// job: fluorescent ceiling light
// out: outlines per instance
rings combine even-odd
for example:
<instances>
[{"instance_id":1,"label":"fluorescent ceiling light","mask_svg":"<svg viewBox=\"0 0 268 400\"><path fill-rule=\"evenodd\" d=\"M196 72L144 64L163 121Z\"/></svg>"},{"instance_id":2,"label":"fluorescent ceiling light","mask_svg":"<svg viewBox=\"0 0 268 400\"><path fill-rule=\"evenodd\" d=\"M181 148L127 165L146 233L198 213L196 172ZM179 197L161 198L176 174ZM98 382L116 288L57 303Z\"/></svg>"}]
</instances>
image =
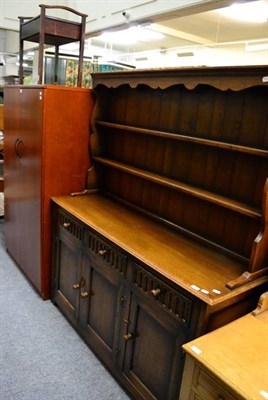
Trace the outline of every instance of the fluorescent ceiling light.
<instances>
[{"instance_id":1,"label":"fluorescent ceiling light","mask_svg":"<svg viewBox=\"0 0 268 400\"><path fill-rule=\"evenodd\" d=\"M140 56L142 57L137 57L136 56L135 61L147 61L148 59L148 58L144 56L145 57Z\"/></svg>"},{"instance_id":2,"label":"fluorescent ceiling light","mask_svg":"<svg viewBox=\"0 0 268 400\"><path fill-rule=\"evenodd\" d=\"M114 32L105 32L96 38L106 42L121 44L133 44L137 42L145 42L159 40L163 38L164 36L162 33L156 32L144 27L131 27L127 29Z\"/></svg>"},{"instance_id":3,"label":"fluorescent ceiling light","mask_svg":"<svg viewBox=\"0 0 268 400\"><path fill-rule=\"evenodd\" d=\"M234 4L226 8L218 10L218 12L227 17L238 20L246 22L258 23L262 23L267 22L268 16L268 0L263 0L261 1L256 1L239 4Z\"/></svg>"},{"instance_id":4,"label":"fluorescent ceiling light","mask_svg":"<svg viewBox=\"0 0 268 400\"><path fill-rule=\"evenodd\" d=\"M194 55L195 54L191 51L187 52L181 52L177 53L177 56L180 57L193 57Z\"/></svg>"},{"instance_id":5,"label":"fluorescent ceiling light","mask_svg":"<svg viewBox=\"0 0 268 400\"><path fill-rule=\"evenodd\" d=\"M258 41L260 42L256 42L246 43L245 51L250 52L259 51L268 50L268 41L264 42Z\"/></svg>"}]
</instances>

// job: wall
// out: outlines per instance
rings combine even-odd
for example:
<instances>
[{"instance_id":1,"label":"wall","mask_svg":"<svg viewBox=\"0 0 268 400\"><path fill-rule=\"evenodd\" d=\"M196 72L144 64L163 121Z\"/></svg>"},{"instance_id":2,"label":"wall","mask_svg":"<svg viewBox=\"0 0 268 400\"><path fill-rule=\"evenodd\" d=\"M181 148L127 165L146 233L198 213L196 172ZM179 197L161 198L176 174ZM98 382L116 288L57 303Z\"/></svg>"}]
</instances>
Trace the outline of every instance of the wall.
<instances>
[{"instance_id":1,"label":"wall","mask_svg":"<svg viewBox=\"0 0 268 400\"><path fill-rule=\"evenodd\" d=\"M199 11L223 6L231 3L231 0L147 0L127 0L123 1L117 0L116 1L106 0L98 1L90 0L86 2L82 0L67 0L68 6L78 9L81 12L88 14L87 23L87 32L97 32L107 28L129 24L136 21L142 22L147 20L151 17L157 18L166 16L173 13L172 12L180 10L181 14L184 15L192 12L193 7L198 9Z\"/></svg>"}]
</instances>

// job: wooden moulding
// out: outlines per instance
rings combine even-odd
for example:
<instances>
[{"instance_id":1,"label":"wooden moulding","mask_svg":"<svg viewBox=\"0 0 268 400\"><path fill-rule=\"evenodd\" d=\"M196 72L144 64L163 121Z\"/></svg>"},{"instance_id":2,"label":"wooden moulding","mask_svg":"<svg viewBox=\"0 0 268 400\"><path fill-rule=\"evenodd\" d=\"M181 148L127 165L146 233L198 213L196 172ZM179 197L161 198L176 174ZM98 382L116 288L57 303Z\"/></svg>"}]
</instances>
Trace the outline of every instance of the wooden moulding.
<instances>
[{"instance_id":1,"label":"wooden moulding","mask_svg":"<svg viewBox=\"0 0 268 400\"><path fill-rule=\"evenodd\" d=\"M96 171L95 165L92 165L88 171L87 178L87 188L85 192L91 191L94 190L94 191L97 190L98 186L98 177Z\"/></svg>"},{"instance_id":2,"label":"wooden moulding","mask_svg":"<svg viewBox=\"0 0 268 400\"><path fill-rule=\"evenodd\" d=\"M228 282L226 286L231 289L241 286L262 276L268 274L268 267L264 267L268 264L268 178L265 184L263 193L262 212L262 226L260 231L253 244L249 265L249 271L244 272L240 277L232 281Z\"/></svg>"},{"instance_id":3,"label":"wooden moulding","mask_svg":"<svg viewBox=\"0 0 268 400\"><path fill-rule=\"evenodd\" d=\"M268 292L264 292L260 297L257 306L255 310L253 310L251 314L254 316L257 316L262 313L268 311Z\"/></svg>"},{"instance_id":4,"label":"wooden moulding","mask_svg":"<svg viewBox=\"0 0 268 400\"><path fill-rule=\"evenodd\" d=\"M177 84L181 84L191 90L200 84L209 85L221 90L226 90L230 89L236 91L245 89L252 86L261 85L268 85L265 78L268 76L268 66L240 67L212 67L173 68L123 71L119 71L96 73L92 73L94 89L100 84L110 88L114 88L127 83L132 88L136 88L139 84L144 84L154 89L164 89Z\"/></svg>"},{"instance_id":5,"label":"wooden moulding","mask_svg":"<svg viewBox=\"0 0 268 400\"><path fill-rule=\"evenodd\" d=\"M264 187L263 195L262 208L262 226L260 232L254 241L250 261L250 272L255 272L262 268L268 261L268 177Z\"/></svg>"}]
</instances>

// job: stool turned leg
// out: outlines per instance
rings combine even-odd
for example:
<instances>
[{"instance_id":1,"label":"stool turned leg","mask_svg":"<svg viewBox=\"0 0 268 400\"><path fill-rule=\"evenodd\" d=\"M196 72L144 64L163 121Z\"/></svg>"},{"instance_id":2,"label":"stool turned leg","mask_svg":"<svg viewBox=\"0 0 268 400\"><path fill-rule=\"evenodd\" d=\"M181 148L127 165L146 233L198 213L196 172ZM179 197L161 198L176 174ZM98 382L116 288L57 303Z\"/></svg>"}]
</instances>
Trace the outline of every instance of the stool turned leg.
<instances>
[{"instance_id":1,"label":"stool turned leg","mask_svg":"<svg viewBox=\"0 0 268 400\"><path fill-rule=\"evenodd\" d=\"M39 51L38 70L38 84L42 84L43 74L43 60L44 46L45 26L45 8L41 6L40 23L39 43Z\"/></svg>"},{"instance_id":2,"label":"stool turned leg","mask_svg":"<svg viewBox=\"0 0 268 400\"><path fill-rule=\"evenodd\" d=\"M55 46L55 57L54 74L54 84L57 84L58 82L58 64L59 50L59 46Z\"/></svg>"}]
</instances>

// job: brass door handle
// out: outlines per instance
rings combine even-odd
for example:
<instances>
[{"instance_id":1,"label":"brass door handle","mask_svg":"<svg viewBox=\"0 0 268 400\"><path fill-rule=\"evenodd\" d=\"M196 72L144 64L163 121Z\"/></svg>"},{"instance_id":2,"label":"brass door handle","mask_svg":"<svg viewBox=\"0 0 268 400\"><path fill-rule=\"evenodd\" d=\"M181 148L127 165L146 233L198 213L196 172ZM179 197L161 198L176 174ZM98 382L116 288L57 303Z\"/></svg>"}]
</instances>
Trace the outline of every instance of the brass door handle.
<instances>
[{"instance_id":1,"label":"brass door handle","mask_svg":"<svg viewBox=\"0 0 268 400\"><path fill-rule=\"evenodd\" d=\"M70 227L71 224L67 222L65 222L64 224L63 222L63 227L66 228Z\"/></svg>"},{"instance_id":2,"label":"brass door handle","mask_svg":"<svg viewBox=\"0 0 268 400\"><path fill-rule=\"evenodd\" d=\"M80 284L78 283L74 284L73 285L73 289L79 289L80 288Z\"/></svg>"},{"instance_id":3,"label":"brass door handle","mask_svg":"<svg viewBox=\"0 0 268 400\"><path fill-rule=\"evenodd\" d=\"M123 338L126 342L134 338L134 334L133 333L129 333L125 335L124 334Z\"/></svg>"},{"instance_id":4,"label":"brass door handle","mask_svg":"<svg viewBox=\"0 0 268 400\"><path fill-rule=\"evenodd\" d=\"M90 295L89 294L86 290L85 292L81 292L81 296L82 298L86 298Z\"/></svg>"},{"instance_id":5,"label":"brass door handle","mask_svg":"<svg viewBox=\"0 0 268 400\"><path fill-rule=\"evenodd\" d=\"M151 290L151 292L149 292L153 295L151 296L157 297L161 292L162 291L158 288L156 289Z\"/></svg>"},{"instance_id":6,"label":"brass door handle","mask_svg":"<svg viewBox=\"0 0 268 400\"><path fill-rule=\"evenodd\" d=\"M104 256L107 252L107 250L103 249L101 250L99 250L98 253L100 256Z\"/></svg>"}]
</instances>

